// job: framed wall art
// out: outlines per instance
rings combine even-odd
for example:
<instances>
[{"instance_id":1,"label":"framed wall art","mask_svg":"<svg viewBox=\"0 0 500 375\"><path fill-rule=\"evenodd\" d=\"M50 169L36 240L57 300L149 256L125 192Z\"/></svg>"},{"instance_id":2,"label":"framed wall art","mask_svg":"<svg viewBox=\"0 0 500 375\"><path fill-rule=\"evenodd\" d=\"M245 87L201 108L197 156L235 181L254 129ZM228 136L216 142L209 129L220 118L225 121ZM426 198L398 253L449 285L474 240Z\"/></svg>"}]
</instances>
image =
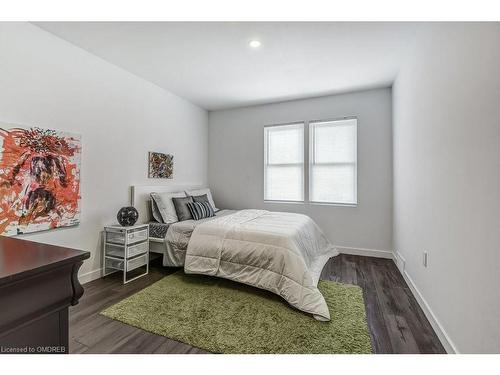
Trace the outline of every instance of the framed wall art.
<instances>
[{"instance_id":1,"label":"framed wall art","mask_svg":"<svg viewBox=\"0 0 500 375\"><path fill-rule=\"evenodd\" d=\"M173 179L173 155L160 153L156 152L149 152L149 160L148 177L152 178Z\"/></svg>"},{"instance_id":2,"label":"framed wall art","mask_svg":"<svg viewBox=\"0 0 500 375\"><path fill-rule=\"evenodd\" d=\"M28 127L12 124L0 123L0 234L13 235L70 226L78 224L80 220L80 180L81 136L64 132L36 127Z\"/></svg>"}]
</instances>

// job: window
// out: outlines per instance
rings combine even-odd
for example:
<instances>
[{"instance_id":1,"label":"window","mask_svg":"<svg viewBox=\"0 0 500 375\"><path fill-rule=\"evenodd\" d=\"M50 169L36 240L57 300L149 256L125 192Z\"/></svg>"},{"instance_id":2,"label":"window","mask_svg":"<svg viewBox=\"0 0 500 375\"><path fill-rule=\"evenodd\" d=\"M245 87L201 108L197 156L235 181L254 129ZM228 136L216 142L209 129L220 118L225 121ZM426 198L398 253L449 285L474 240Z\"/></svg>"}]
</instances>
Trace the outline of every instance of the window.
<instances>
[{"instance_id":1,"label":"window","mask_svg":"<svg viewBox=\"0 0 500 375\"><path fill-rule=\"evenodd\" d=\"M270 201L289 201L352 205L357 205L357 118L344 118L337 120L328 120L294 123L284 125L268 126L264 128L264 199ZM309 142L304 139L304 126L308 126ZM308 153L304 156L304 149L308 142Z\"/></svg>"},{"instance_id":2,"label":"window","mask_svg":"<svg viewBox=\"0 0 500 375\"><path fill-rule=\"evenodd\" d=\"M342 204L357 204L357 119L343 119L332 121L309 122L309 151L310 156L309 165L309 201Z\"/></svg>"},{"instance_id":3,"label":"window","mask_svg":"<svg viewBox=\"0 0 500 375\"><path fill-rule=\"evenodd\" d=\"M291 201L304 201L304 122L284 125L270 126L264 128L264 148L265 152L264 159L264 200Z\"/></svg>"}]
</instances>

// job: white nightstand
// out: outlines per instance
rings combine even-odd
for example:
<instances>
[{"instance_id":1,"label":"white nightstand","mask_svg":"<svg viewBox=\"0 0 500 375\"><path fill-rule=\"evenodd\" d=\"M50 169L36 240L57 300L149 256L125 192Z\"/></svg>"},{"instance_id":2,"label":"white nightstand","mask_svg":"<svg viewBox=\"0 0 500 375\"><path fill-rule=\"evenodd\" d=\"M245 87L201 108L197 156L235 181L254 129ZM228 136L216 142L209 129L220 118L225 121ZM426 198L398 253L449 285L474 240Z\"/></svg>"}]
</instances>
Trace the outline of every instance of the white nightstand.
<instances>
[{"instance_id":1,"label":"white nightstand","mask_svg":"<svg viewBox=\"0 0 500 375\"><path fill-rule=\"evenodd\" d=\"M105 228L103 259L104 271L104 276L120 271L123 271L123 283L125 284L147 274L149 270L149 224L143 224L125 227L120 225L106 226ZM127 277L128 272L138 269L140 267L145 267L145 272L129 279Z\"/></svg>"}]
</instances>

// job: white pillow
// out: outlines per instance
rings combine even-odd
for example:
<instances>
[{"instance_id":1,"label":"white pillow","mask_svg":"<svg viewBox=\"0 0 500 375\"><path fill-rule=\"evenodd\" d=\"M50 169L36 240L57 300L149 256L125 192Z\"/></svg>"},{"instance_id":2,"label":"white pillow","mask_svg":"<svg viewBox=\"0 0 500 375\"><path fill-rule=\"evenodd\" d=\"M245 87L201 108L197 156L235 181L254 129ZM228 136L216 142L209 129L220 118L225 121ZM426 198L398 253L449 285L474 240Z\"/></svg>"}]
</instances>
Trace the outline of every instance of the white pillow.
<instances>
[{"instance_id":1,"label":"white pillow","mask_svg":"<svg viewBox=\"0 0 500 375\"><path fill-rule=\"evenodd\" d=\"M187 197L184 191L180 192L151 193L151 197L155 202L162 219L164 223L170 223L177 222L178 218L176 212L175 207L172 201L172 198L183 197Z\"/></svg>"},{"instance_id":2,"label":"white pillow","mask_svg":"<svg viewBox=\"0 0 500 375\"><path fill-rule=\"evenodd\" d=\"M218 210L215 205L211 192L209 188L203 188L199 189L191 190L187 190L184 192L188 195L186 196L198 196L206 194L208 198L209 203L211 204L214 210L214 211L218 211Z\"/></svg>"}]
</instances>

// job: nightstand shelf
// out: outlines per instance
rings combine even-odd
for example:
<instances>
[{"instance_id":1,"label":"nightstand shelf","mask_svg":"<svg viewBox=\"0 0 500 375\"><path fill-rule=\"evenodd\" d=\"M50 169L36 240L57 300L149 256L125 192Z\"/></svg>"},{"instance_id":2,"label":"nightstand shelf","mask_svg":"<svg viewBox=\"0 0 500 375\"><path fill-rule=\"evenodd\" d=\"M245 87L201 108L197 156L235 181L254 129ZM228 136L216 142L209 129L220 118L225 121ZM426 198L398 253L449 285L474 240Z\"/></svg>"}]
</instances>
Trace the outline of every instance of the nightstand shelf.
<instances>
[{"instance_id":1,"label":"nightstand shelf","mask_svg":"<svg viewBox=\"0 0 500 375\"><path fill-rule=\"evenodd\" d=\"M125 284L149 273L149 228L148 224L142 224L133 226L126 227L115 225L105 227L103 259L104 275L105 276L115 272L123 272L123 283ZM145 272L128 279L128 272L138 269L144 266Z\"/></svg>"}]
</instances>

